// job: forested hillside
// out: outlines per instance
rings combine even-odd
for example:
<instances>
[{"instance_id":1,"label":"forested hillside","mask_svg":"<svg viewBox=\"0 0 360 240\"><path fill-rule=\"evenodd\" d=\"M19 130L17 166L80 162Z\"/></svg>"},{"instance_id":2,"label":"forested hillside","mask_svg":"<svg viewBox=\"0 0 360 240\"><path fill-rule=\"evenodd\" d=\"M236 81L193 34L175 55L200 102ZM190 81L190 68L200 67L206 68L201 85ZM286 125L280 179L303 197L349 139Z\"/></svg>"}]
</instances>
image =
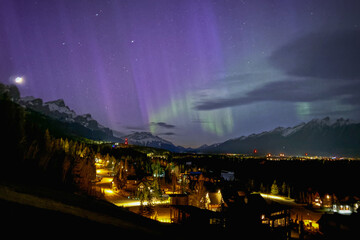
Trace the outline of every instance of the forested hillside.
<instances>
[{"instance_id":1,"label":"forested hillside","mask_svg":"<svg viewBox=\"0 0 360 240\"><path fill-rule=\"evenodd\" d=\"M0 96L0 110L3 124L0 125L2 142L2 165L6 170L1 175L2 178L14 177L23 179L29 181L45 182L59 185L63 184L77 187L84 190L88 188L90 180L95 178L94 151L83 141L72 139L63 138L59 136L61 133L56 131L56 125L49 119L41 115L24 109L17 104L11 101L7 93ZM57 137L52 136L52 132L56 133Z\"/></svg>"}]
</instances>

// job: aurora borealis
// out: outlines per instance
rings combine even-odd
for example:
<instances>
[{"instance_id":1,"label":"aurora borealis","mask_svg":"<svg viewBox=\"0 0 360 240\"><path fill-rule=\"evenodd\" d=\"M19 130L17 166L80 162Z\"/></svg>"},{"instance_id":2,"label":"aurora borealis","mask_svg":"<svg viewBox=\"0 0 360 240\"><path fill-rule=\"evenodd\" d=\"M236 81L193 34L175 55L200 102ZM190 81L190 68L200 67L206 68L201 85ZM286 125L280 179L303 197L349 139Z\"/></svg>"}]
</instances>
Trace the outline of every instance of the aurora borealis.
<instances>
[{"instance_id":1,"label":"aurora borealis","mask_svg":"<svg viewBox=\"0 0 360 240\"><path fill-rule=\"evenodd\" d=\"M134 131L149 131L182 146L199 146L271 129L280 126L292 126L300 122L322 117L360 119L360 5L359 1L325 0L321 1L215 0L184 0L180 1L158 0L93 0L59 1L51 0L0 0L0 81L7 84L16 83L23 97L30 95L49 101L62 98L69 107L80 114L89 113L100 123L124 134ZM13 82L22 78L21 83Z\"/></svg>"}]
</instances>

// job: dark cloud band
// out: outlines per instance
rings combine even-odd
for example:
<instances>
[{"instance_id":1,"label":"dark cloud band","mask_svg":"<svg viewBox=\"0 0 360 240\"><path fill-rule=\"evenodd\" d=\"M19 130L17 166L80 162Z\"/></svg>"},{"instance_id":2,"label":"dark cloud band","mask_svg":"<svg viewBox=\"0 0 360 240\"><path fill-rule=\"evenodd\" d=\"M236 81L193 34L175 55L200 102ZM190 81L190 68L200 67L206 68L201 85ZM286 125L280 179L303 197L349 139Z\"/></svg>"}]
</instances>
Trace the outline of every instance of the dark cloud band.
<instances>
[{"instance_id":1,"label":"dark cloud band","mask_svg":"<svg viewBox=\"0 0 360 240\"><path fill-rule=\"evenodd\" d=\"M240 96L233 95L222 98L208 99L203 100L197 103L194 108L197 110L212 110L249 104L255 102L269 101L292 102L312 102L332 99L336 98L340 99L343 104L360 105L358 94L360 87L360 31L338 31L336 32L316 33L307 35L284 46L275 51L269 59L270 63L277 68L285 73L283 79L267 83Z\"/></svg>"}]
</instances>

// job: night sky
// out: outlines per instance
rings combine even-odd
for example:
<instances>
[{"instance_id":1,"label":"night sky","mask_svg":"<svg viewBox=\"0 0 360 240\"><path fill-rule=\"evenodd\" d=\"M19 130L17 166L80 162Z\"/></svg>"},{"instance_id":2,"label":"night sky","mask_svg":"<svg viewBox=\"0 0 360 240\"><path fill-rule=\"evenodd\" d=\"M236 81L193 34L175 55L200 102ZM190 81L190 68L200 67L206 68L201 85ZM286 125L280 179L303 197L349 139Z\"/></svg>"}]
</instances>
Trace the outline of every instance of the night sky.
<instances>
[{"instance_id":1,"label":"night sky","mask_svg":"<svg viewBox=\"0 0 360 240\"><path fill-rule=\"evenodd\" d=\"M62 1L0 0L0 82L8 84L17 84L22 96L34 96L48 101L62 98L68 106L79 114L90 113L99 123L125 134L135 131L149 131L179 145L196 147L267 130L280 126L288 127L316 118L349 118L354 121L360 121L360 1L332 0L285 0L281 1L211 0L121 0L117 1L96 0L90 1L74 0Z\"/></svg>"}]
</instances>

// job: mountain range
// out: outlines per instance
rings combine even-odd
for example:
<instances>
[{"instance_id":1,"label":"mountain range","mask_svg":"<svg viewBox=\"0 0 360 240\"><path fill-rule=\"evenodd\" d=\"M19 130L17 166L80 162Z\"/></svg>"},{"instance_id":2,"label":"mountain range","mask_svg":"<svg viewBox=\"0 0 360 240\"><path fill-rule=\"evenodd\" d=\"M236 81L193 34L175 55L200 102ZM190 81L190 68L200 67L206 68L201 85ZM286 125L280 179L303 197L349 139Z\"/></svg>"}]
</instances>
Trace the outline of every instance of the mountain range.
<instances>
[{"instance_id":1,"label":"mountain range","mask_svg":"<svg viewBox=\"0 0 360 240\"><path fill-rule=\"evenodd\" d=\"M333 121L328 117L321 119L314 119L306 123L302 123L295 126L286 128L282 127L275 128L273 130L232 139L224 142L205 147L202 147L201 151L207 153L241 153L250 154L256 149L258 155L264 155L269 153L274 154L278 154L283 153L287 155L297 155L302 156L306 154L311 155L315 155L330 156L334 155L339 156L360 156L360 124L351 122L350 120L341 118Z\"/></svg>"},{"instance_id":2,"label":"mountain range","mask_svg":"<svg viewBox=\"0 0 360 240\"><path fill-rule=\"evenodd\" d=\"M44 102L39 98L35 98L30 96L30 97L19 98L16 102L20 105L26 108L31 110L42 114L53 119L55 119L62 123L68 132L73 135L77 135L94 140L113 141L122 141L122 140L113 136L112 130L108 128L103 126L93 119L91 115L89 114L78 115L66 105L63 99L59 99L54 101Z\"/></svg>"},{"instance_id":3,"label":"mountain range","mask_svg":"<svg viewBox=\"0 0 360 240\"><path fill-rule=\"evenodd\" d=\"M132 145L137 145L164 149L175 152L181 152L186 150L180 146L176 146L172 143L148 132L136 132L129 135L121 136L113 136L115 135L112 130L100 124L95 120L94 120L90 114L77 115L75 111L71 110L65 103L63 99L59 99L54 101L44 102L39 98L35 98L30 96L30 97L19 98L17 101L23 107L30 109L67 124L67 130L69 130L76 135L94 140L99 140L117 142L124 142L126 137L128 139L128 143Z\"/></svg>"},{"instance_id":4,"label":"mountain range","mask_svg":"<svg viewBox=\"0 0 360 240\"><path fill-rule=\"evenodd\" d=\"M224 142L210 145L204 145L198 148L185 148L181 146L176 146L172 143L148 132L137 132L122 138L128 138L129 144L160 148L175 152L212 153L231 153L252 154L256 148L257 155L264 155L270 153L275 156L283 152L285 155L302 156L306 155L313 156L347 156L349 157L360 156L360 124L351 122L350 120L341 118L336 120L332 120L328 117L321 119L314 119L308 122L304 122L292 127L278 127L272 130L228 140Z\"/></svg>"},{"instance_id":5,"label":"mountain range","mask_svg":"<svg viewBox=\"0 0 360 240\"><path fill-rule=\"evenodd\" d=\"M255 149L258 155L283 153L287 155L319 155L328 156L332 155L343 156L360 156L360 123L354 123L347 119L338 119L333 121L328 117L321 119L314 119L306 123L301 123L293 127L279 127L272 130L228 140L224 142L210 145L204 145L198 148L185 148L181 146L176 146L171 142L154 135L148 132L136 132L129 135L122 136L114 135L114 131L100 124L89 114L78 115L66 105L63 99L46 102L39 98L31 97L25 97L21 98L18 89L14 85L9 86L0 84L0 94L7 93L13 101L30 110L37 112L57 121L57 124L62 125L61 130L66 132L70 135L78 136L94 140L110 141L115 142L123 142L126 137L129 144L166 149L173 152L216 153L233 153L252 154Z\"/></svg>"}]
</instances>

